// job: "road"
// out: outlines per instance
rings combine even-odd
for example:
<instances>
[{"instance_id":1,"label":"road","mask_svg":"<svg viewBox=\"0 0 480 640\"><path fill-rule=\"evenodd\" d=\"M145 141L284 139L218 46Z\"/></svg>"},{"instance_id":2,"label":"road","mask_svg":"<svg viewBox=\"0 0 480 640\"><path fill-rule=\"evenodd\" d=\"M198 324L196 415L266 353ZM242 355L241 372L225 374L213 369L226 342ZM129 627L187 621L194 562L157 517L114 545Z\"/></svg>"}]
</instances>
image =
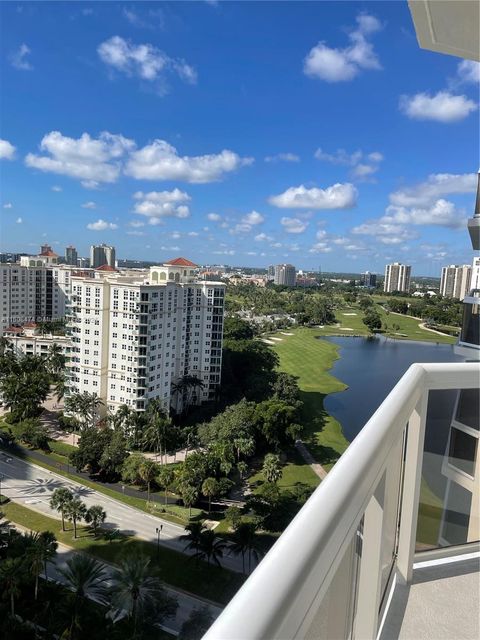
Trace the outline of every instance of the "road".
<instances>
[{"instance_id":1,"label":"road","mask_svg":"<svg viewBox=\"0 0 480 640\"><path fill-rule=\"evenodd\" d=\"M185 542L179 539L186 532L182 526L161 519L129 506L104 494L40 467L0 451L1 493L16 502L54 518L59 519L59 514L50 508L50 497L57 488L66 487L76 495L89 507L95 504L103 507L107 515L104 527L119 529L123 534L157 543L156 529L162 525L160 545L189 555L193 552L185 550ZM225 555L221 560L222 566L236 572L242 572L241 556Z\"/></svg>"}]
</instances>

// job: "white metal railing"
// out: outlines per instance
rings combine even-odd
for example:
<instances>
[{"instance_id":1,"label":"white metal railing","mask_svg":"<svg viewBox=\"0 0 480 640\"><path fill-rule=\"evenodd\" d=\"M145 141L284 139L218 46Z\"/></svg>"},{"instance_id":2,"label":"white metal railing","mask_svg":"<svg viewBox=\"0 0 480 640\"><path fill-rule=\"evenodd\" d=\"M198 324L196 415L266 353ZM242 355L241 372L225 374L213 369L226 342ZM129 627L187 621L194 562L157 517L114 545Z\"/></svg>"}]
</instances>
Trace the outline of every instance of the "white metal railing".
<instances>
[{"instance_id":1,"label":"white metal railing","mask_svg":"<svg viewBox=\"0 0 480 640\"><path fill-rule=\"evenodd\" d=\"M376 638L380 603L385 583L385 555L387 540L393 537L392 566L398 578L406 583L411 580L415 546L428 392L440 389L471 389L479 386L480 367L477 363L413 364L380 406L253 573L205 635L203 640L284 640L296 638ZM354 551L361 545L361 557Z\"/></svg>"}]
</instances>

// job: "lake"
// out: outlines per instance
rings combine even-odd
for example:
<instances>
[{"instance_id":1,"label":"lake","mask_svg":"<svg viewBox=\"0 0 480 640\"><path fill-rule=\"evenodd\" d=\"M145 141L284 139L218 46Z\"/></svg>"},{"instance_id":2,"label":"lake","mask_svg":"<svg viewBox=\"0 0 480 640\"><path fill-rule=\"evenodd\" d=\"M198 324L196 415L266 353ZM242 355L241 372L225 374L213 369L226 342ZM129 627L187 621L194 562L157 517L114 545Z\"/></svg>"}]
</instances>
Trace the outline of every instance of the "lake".
<instances>
[{"instance_id":1,"label":"lake","mask_svg":"<svg viewBox=\"0 0 480 640\"><path fill-rule=\"evenodd\" d=\"M345 391L328 395L324 401L325 410L340 422L346 439L352 441L383 400L410 366L416 362L462 362L462 358L454 354L452 345L386 339L382 337L369 338L355 337L333 337L323 338L340 346L339 357L330 372L337 378L349 386Z\"/></svg>"}]
</instances>

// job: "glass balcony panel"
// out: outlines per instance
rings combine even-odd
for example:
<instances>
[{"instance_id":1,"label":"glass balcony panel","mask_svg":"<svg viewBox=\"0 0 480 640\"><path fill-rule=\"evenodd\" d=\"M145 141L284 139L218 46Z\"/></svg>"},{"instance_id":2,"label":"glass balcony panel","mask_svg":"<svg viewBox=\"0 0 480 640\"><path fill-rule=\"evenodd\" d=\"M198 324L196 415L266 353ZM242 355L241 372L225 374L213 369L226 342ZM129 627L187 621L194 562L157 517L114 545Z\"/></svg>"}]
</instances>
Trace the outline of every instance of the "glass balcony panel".
<instances>
[{"instance_id":1,"label":"glass balcony panel","mask_svg":"<svg viewBox=\"0 0 480 640\"><path fill-rule=\"evenodd\" d=\"M473 509L480 499L478 485L480 469L478 457L479 419L479 394L477 389L463 390L431 391L429 401L427 414L416 544L417 551L469 543L479 540L478 513Z\"/></svg>"}]
</instances>

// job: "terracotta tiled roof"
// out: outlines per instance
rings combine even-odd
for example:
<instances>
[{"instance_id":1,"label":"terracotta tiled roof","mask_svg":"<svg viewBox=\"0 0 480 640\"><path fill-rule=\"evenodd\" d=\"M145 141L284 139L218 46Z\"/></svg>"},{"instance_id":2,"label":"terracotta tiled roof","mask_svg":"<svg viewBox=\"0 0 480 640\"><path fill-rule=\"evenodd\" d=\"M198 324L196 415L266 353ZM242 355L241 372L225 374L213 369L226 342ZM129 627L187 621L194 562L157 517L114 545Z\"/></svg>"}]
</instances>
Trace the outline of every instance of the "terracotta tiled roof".
<instances>
[{"instance_id":1,"label":"terracotta tiled roof","mask_svg":"<svg viewBox=\"0 0 480 640\"><path fill-rule=\"evenodd\" d=\"M114 272L117 270L111 266L107 264L105 264L101 266L96 268L96 270L112 272Z\"/></svg>"},{"instance_id":2,"label":"terracotta tiled roof","mask_svg":"<svg viewBox=\"0 0 480 640\"><path fill-rule=\"evenodd\" d=\"M165 265L170 266L175 266L192 267L196 267L198 266L194 263L182 257L178 257L165 263Z\"/></svg>"},{"instance_id":3,"label":"terracotta tiled roof","mask_svg":"<svg viewBox=\"0 0 480 640\"><path fill-rule=\"evenodd\" d=\"M23 325L23 326L29 328L34 328L38 325L34 322L28 322Z\"/></svg>"},{"instance_id":4,"label":"terracotta tiled roof","mask_svg":"<svg viewBox=\"0 0 480 640\"><path fill-rule=\"evenodd\" d=\"M58 254L50 250L43 252L39 255L41 256L46 257L58 257Z\"/></svg>"}]
</instances>

